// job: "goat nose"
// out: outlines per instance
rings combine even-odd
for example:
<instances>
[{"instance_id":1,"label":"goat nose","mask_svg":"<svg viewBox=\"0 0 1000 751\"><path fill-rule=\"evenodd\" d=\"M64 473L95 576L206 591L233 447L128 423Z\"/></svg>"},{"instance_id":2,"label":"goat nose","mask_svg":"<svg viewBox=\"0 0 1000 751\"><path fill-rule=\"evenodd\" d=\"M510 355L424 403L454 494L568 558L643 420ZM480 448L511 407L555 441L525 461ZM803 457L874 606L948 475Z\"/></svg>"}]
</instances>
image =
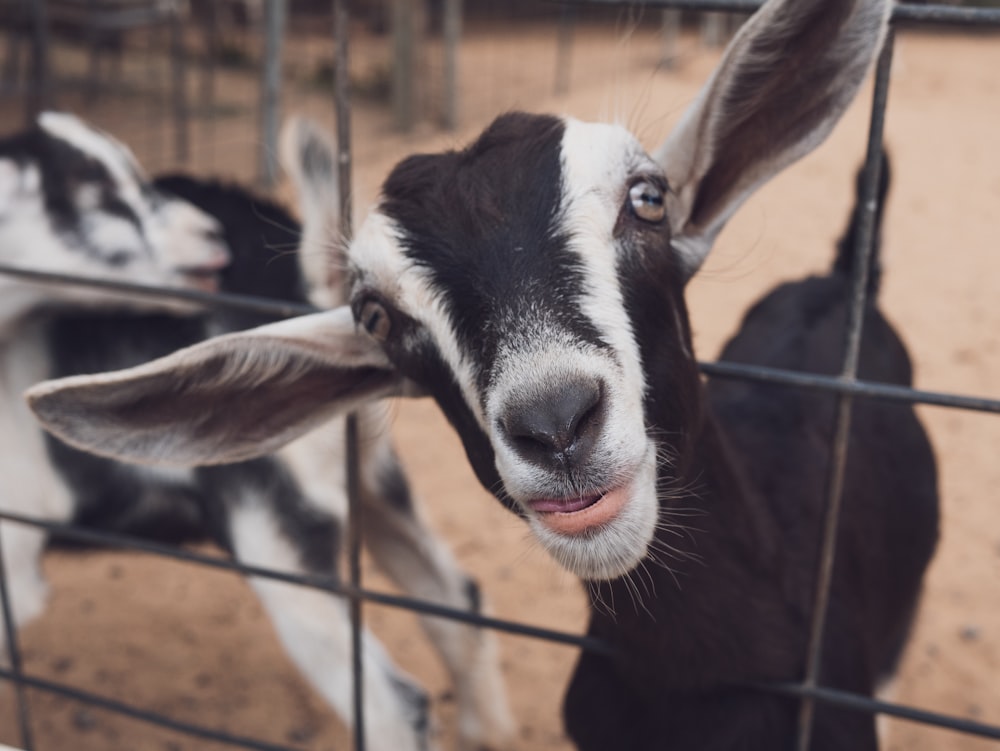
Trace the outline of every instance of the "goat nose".
<instances>
[{"instance_id":1,"label":"goat nose","mask_svg":"<svg viewBox=\"0 0 1000 751\"><path fill-rule=\"evenodd\" d=\"M595 445L603 419L601 384L597 379L575 381L556 390L545 391L530 400L520 401L509 410L501 421L514 449L522 458L542 466L565 469L585 462Z\"/></svg>"}]
</instances>

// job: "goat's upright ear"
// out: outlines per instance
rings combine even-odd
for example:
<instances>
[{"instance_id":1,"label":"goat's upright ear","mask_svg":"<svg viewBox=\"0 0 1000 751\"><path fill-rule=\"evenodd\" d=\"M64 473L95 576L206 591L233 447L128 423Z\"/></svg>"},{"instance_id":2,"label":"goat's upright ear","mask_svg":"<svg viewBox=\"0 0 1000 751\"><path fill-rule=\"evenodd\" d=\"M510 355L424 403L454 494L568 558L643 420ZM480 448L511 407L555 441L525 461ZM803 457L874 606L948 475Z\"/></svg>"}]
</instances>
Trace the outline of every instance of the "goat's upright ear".
<instances>
[{"instance_id":1,"label":"goat's upright ear","mask_svg":"<svg viewBox=\"0 0 1000 751\"><path fill-rule=\"evenodd\" d=\"M714 74L669 138L654 155L665 170L671 192L667 198L673 243L691 275L700 267L721 228L737 208L760 185L822 142L854 98L884 38L890 6L888 0L770 0L747 22L733 40Z\"/></svg>"},{"instance_id":2,"label":"goat's upright ear","mask_svg":"<svg viewBox=\"0 0 1000 751\"><path fill-rule=\"evenodd\" d=\"M342 308L212 339L140 366L112 373L71 377L37 384L25 394L30 406L46 429L73 446L108 457L142 463L183 466L229 463L268 454L338 413L353 409L367 401L400 392L403 382L375 342L367 334L357 331L349 309Z\"/></svg>"},{"instance_id":3,"label":"goat's upright ear","mask_svg":"<svg viewBox=\"0 0 1000 751\"><path fill-rule=\"evenodd\" d=\"M345 270L346 261L344 245L339 234L339 198L336 148L333 136L313 121L298 117L290 117L283 124L279 145L280 162L295 189L302 218L302 236L298 250L300 266L308 287L310 301L327 309L344 303Z\"/></svg>"}]
</instances>

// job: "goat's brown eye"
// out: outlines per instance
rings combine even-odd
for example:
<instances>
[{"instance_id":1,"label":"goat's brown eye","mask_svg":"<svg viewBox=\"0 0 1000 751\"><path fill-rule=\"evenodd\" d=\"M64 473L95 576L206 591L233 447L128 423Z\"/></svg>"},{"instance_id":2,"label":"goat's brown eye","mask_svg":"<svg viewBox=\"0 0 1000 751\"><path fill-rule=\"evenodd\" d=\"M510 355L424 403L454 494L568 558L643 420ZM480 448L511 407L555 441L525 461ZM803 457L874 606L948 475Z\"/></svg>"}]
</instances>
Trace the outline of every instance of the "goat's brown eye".
<instances>
[{"instance_id":1,"label":"goat's brown eye","mask_svg":"<svg viewBox=\"0 0 1000 751\"><path fill-rule=\"evenodd\" d=\"M383 342L387 340L392 327L392 322L385 307L377 301L369 300L362 305L359 318L361 325L377 340Z\"/></svg>"},{"instance_id":2,"label":"goat's brown eye","mask_svg":"<svg viewBox=\"0 0 1000 751\"><path fill-rule=\"evenodd\" d=\"M633 185L629 190L629 201L632 211L638 218L651 223L659 223L666 217L663 192L658 186L648 180L641 180Z\"/></svg>"}]
</instances>

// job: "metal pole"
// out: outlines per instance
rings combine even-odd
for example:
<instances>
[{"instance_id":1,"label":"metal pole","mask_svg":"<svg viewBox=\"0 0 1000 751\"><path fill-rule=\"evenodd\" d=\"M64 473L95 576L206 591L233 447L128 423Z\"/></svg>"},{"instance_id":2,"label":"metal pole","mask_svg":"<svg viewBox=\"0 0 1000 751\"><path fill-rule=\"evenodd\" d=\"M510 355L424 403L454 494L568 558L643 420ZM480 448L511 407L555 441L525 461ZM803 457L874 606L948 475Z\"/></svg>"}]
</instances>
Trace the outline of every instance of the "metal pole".
<instances>
[{"instance_id":1,"label":"metal pole","mask_svg":"<svg viewBox=\"0 0 1000 751\"><path fill-rule=\"evenodd\" d=\"M362 600L357 594L361 587L362 506L361 499L359 433L357 414L349 414L345 426L348 509L348 553L350 585L354 594L350 597L349 612L351 625L354 745L355 751L364 751L366 747L364 702L363 637ZM338 154L338 186L340 205L340 235L346 243L352 235L351 144L349 81L349 13L346 0L334 0L334 27L336 49L334 83Z\"/></svg>"},{"instance_id":2,"label":"metal pole","mask_svg":"<svg viewBox=\"0 0 1000 751\"><path fill-rule=\"evenodd\" d=\"M875 221L877 194L883 144L883 131L893 50L893 34L890 30L878 60L862 192L862 211L857 241L852 279L852 291L841 376L844 381L856 381L862 335ZM833 443L831 452L819 569L817 573L806 667L803 685L808 691L817 688L822 659L823 642L835 556L854 395L845 392L838 397ZM815 698L810 694L801 701L799 720L798 751L808 751L815 712Z\"/></svg>"},{"instance_id":3,"label":"metal pole","mask_svg":"<svg viewBox=\"0 0 1000 751\"><path fill-rule=\"evenodd\" d=\"M443 125L447 130L455 130L458 125L458 90L459 86L458 73L458 52L462 29L462 0L445 0L444 17L444 109Z\"/></svg>"},{"instance_id":4,"label":"metal pole","mask_svg":"<svg viewBox=\"0 0 1000 751\"><path fill-rule=\"evenodd\" d=\"M282 52L286 12L284 0L265 0L264 13L264 46L262 66L261 113L261 129L258 171L260 184L266 189L270 189L276 183L278 168L276 159L280 111Z\"/></svg>"}]
</instances>

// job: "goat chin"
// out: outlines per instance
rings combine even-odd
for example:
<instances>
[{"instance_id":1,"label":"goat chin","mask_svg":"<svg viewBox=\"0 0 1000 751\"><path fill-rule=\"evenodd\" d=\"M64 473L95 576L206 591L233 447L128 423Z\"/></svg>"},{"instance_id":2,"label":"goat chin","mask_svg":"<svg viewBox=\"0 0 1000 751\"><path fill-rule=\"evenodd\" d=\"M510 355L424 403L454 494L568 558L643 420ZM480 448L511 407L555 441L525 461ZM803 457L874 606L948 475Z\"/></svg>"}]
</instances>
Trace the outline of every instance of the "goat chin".
<instances>
[{"instance_id":1,"label":"goat chin","mask_svg":"<svg viewBox=\"0 0 1000 751\"><path fill-rule=\"evenodd\" d=\"M598 504L611 503L613 495L623 494L624 498L614 500L621 505L608 519L571 533L547 522L537 514L531 514L529 524L536 537L553 558L566 569L585 580L609 580L624 576L634 569L645 559L655 534L658 516L658 503L655 487L655 464L648 462L633 481L627 485L609 492ZM586 514L591 511L591 507L575 514Z\"/></svg>"}]
</instances>

